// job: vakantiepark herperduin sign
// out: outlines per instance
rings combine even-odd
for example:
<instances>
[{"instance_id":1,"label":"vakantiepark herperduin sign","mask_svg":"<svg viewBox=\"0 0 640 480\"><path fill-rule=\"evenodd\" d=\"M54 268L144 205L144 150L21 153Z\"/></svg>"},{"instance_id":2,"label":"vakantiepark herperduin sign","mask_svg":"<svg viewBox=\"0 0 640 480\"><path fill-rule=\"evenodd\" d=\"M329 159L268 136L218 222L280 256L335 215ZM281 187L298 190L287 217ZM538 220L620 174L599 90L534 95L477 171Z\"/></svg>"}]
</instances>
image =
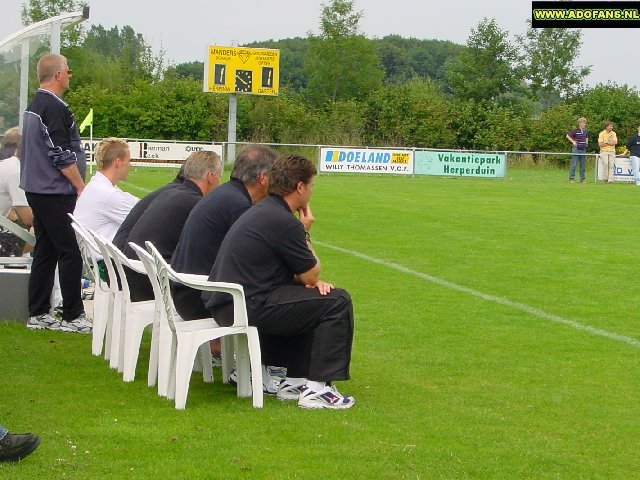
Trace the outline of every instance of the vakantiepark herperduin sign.
<instances>
[{"instance_id":1,"label":"vakantiepark herperduin sign","mask_svg":"<svg viewBox=\"0 0 640 480\"><path fill-rule=\"evenodd\" d=\"M502 153L478 153L455 151L416 151L414 155L414 174L421 175L461 176L470 177L504 177L506 173L506 155Z\"/></svg>"}]
</instances>

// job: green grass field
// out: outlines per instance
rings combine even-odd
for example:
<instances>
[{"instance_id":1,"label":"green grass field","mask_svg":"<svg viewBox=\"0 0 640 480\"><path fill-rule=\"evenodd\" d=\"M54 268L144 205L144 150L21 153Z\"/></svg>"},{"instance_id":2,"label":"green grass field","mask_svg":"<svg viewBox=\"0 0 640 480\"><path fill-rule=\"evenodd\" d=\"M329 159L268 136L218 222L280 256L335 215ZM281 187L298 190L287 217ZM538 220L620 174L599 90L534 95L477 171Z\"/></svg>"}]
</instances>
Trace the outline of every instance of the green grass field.
<instances>
[{"instance_id":1,"label":"green grass field","mask_svg":"<svg viewBox=\"0 0 640 480\"><path fill-rule=\"evenodd\" d=\"M316 221L311 233L323 266L323 278L352 292L357 324L350 381L339 384L340 390L357 398L357 405L349 411L304 411L268 396L263 410L252 409L250 399L237 399L234 388L220 383L206 384L194 373L185 412L146 386L147 337L135 382L126 385L102 358L90 356L90 336L30 331L16 323L0 323L1 386L0 391L0 423L15 431L31 430L43 436L40 450L19 465L0 465L1 479L187 478L192 479L339 479L582 478L623 479L640 478L638 403L640 395L640 326L635 308L639 300L640 272L633 260L638 236L640 189L630 185L568 184L565 171L550 169L512 169L505 180L324 175L317 178L312 205ZM138 195L169 180L174 171L141 169L131 173L126 189Z\"/></svg>"}]
</instances>

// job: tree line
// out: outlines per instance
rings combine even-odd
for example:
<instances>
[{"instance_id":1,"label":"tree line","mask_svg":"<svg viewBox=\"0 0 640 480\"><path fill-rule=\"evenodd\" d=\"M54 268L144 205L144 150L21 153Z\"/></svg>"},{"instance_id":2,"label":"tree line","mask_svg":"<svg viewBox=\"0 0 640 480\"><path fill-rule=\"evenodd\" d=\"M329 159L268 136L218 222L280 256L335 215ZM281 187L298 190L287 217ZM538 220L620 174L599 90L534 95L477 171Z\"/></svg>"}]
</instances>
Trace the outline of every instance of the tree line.
<instances>
[{"instance_id":1,"label":"tree line","mask_svg":"<svg viewBox=\"0 0 640 480\"><path fill-rule=\"evenodd\" d=\"M368 39L358 30L362 14L352 0L331 0L322 7L318 35L252 43L246 47L278 48L281 52L280 94L276 97L238 95L238 140L262 142L537 151L568 151L565 135L581 116L586 116L593 140L606 120L614 121L620 138L629 137L640 123L640 95L634 87L609 83L586 88L582 82L590 68L575 65L574 52L581 48L580 30L532 29L515 41L492 19L482 19L472 31L465 46L446 41L422 40L391 35L378 39ZM198 61L166 66L163 52L154 52L140 35L127 26L108 29L96 24L84 32L80 29L65 33L62 52L75 72L66 99L80 121L90 108L94 109L94 136L212 141L226 141L228 96L202 92L203 63ZM74 0L31 0L23 6L23 20L26 25L74 6ZM13 106L11 100L0 100L0 116L10 120ZM7 89L10 76L0 75L0 88ZM589 151L597 151L597 143L592 140ZM9 61L2 68L16 68Z\"/></svg>"}]
</instances>

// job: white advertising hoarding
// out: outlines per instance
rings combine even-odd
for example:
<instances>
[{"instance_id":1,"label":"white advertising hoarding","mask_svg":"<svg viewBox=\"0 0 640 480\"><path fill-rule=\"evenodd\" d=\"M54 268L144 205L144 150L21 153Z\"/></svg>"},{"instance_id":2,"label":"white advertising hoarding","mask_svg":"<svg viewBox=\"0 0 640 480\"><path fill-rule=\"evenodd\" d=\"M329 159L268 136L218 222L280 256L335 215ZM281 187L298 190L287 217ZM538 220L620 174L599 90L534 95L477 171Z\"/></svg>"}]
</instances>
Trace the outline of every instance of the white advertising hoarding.
<instances>
[{"instance_id":1,"label":"white advertising hoarding","mask_svg":"<svg viewBox=\"0 0 640 480\"><path fill-rule=\"evenodd\" d=\"M131 157L131 164L134 166L151 166L174 167L180 167L186 158L194 152L203 150L216 152L222 159L222 145L197 143L185 143L142 141L128 141ZM91 142L87 140L83 140L84 149L88 160L96 145L99 141L95 140Z\"/></svg>"},{"instance_id":2,"label":"white advertising hoarding","mask_svg":"<svg viewBox=\"0 0 640 480\"><path fill-rule=\"evenodd\" d=\"M337 148L321 148L320 157L320 171L328 173L334 172L349 173L397 174L403 174L405 175L413 173L413 151L407 150L374 149L368 148Z\"/></svg>"}]
</instances>

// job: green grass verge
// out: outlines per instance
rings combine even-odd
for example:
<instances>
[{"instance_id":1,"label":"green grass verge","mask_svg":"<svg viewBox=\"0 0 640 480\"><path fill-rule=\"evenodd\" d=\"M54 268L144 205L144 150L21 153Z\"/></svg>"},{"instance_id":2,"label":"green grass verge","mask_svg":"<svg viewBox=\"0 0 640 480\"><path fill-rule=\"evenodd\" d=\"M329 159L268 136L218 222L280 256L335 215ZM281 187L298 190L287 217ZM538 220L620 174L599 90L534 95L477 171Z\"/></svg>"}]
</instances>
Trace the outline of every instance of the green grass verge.
<instances>
[{"instance_id":1,"label":"green grass verge","mask_svg":"<svg viewBox=\"0 0 640 480\"><path fill-rule=\"evenodd\" d=\"M146 385L148 337L134 383L126 384L101 358L91 357L89 336L29 331L15 323L0 324L2 371L0 422L13 430L32 430L44 437L40 450L19 465L0 465L1 479L170 478L228 479L353 478L431 479L436 478L638 478L640 432L637 413L640 348L566 325L320 245L324 279L350 290L355 304L356 328L351 380L338 386L359 402L348 412L308 412L267 397L263 410L252 409L250 399L237 399L233 388L222 383L206 384L194 373L185 411L178 411ZM640 190L630 185L568 184L565 171L537 169L512 169L507 180L322 175L317 178L312 205L316 221L312 233L314 241L350 250L588 326L640 340L637 313L639 275L633 256L640 212L635 207ZM175 171L140 169L131 172L127 189L136 195L170 180Z\"/></svg>"}]
</instances>

